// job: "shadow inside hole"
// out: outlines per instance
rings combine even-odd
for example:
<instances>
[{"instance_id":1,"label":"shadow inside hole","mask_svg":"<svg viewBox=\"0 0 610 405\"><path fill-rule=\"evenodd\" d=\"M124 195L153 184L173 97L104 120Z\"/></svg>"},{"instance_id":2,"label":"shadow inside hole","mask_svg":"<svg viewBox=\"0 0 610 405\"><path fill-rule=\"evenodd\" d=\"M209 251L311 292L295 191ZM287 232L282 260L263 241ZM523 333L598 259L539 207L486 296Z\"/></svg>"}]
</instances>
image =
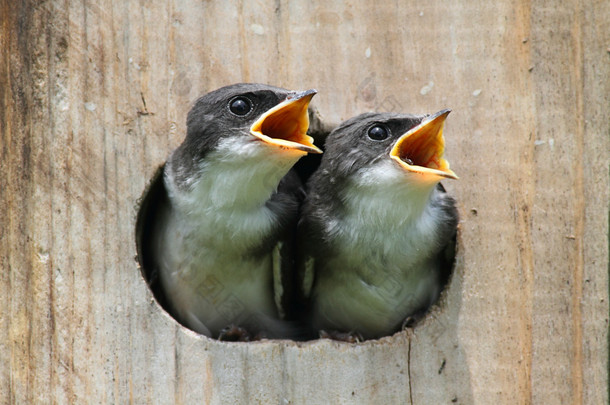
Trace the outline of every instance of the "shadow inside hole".
<instances>
[{"instance_id":1,"label":"shadow inside hole","mask_svg":"<svg viewBox=\"0 0 610 405\"><path fill-rule=\"evenodd\" d=\"M447 293L447 288L450 282L455 269L457 252L458 248L457 244L459 227L457 225L452 237L446 248L442 251L439 258L440 264L440 278L441 290L436 302L433 303L426 311L427 314L430 310L436 306L444 306L444 299ZM447 192L441 182L436 186L444 192ZM459 222L459 211L458 213L458 224ZM405 325L408 327L411 325Z\"/></svg>"},{"instance_id":2,"label":"shadow inside hole","mask_svg":"<svg viewBox=\"0 0 610 405\"><path fill-rule=\"evenodd\" d=\"M137 257L142 275L159 305L179 323L190 329L176 314L165 294L161 285L157 268L153 258L153 240L151 236L155 226L155 214L160 206L169 204L168 195L164 185L163 176L164 166L160 166L153 176L141 199L136 222L136 237ZM442 253L440 258L441 264L440 282L442 286L439 298L430 307L411 317L407 318L401 327L412 328L420 324L436 306L442 310L446 300L447 289L454 271L456 259L457 229L451 242ZM295 167L304 184L320 163L320 155L315 155L308 159L301 159ZM313 336L304 340L316 340ZM394 333L401 331L399 326ZM438 185L444 190L443 186Z\"/></svg>"},{"instance_id":3,"label":"shadow inside hole","mask_svg":"<svg viewBox=\"0 0 610 405\"><path fill-rule=\"evenodd\" d=\"M168 195L163 182L163 176L164 164L156 171L144 192L139 206L136 223L136 236L137 258L140 265L140 270L143 277L147 283L159 305L175 318L163 291L159 279L158 270L153 259L152 233L155 225L155 215L160 205L169 204Z\"/></svg>"}]
</instances>

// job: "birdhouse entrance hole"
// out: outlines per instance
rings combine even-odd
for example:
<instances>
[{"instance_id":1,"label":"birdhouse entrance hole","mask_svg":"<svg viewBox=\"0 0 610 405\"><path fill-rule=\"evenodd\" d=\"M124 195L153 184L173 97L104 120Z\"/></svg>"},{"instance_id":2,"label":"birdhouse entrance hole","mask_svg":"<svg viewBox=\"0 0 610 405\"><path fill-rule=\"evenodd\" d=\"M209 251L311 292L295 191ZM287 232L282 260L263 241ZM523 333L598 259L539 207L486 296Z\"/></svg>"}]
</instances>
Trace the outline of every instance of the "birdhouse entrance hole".
<instances>
[{"instance_id":1,"label":"birdhouse entrance hole","mask_svg":"<svg viewBox=\"0 0 610 405\"><path fill-rule=\"evenodd\" d=\"M182 324L174 314L166 298L157 273L151 253L153 249L151 234L155 220L154 214L158 205L166 202L168 197L163 180L163 165L154 174L139 201L135 236L136 236L137 258L142 277L149 287L156 301L173 319ZM446 251L441 276L442 290L439 298L425 313L405 319L403 328L412 328L421 323L430 312L442 311L445 305L447 290L455 265L457 242L457 234L451 245ZM302 177L307 177L313 169L306 165L296 166Z\"/></svg>"}]
</instances>

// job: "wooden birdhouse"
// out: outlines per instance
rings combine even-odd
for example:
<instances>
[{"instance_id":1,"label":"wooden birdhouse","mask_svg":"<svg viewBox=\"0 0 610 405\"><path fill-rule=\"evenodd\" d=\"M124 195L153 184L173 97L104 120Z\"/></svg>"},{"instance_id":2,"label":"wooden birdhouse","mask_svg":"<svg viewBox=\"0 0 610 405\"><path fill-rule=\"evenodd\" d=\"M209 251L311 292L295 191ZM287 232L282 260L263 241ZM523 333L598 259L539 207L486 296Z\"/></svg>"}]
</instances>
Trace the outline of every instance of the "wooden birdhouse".
<instances>
[{"instance_id":1,"label":"wooden birdhouse","mask_svg":"<svg viewBox=\"0 0 610 405\"><path fill-rule=\"evenodd\" d=\"M272 404L443 404L608 403L610 138L610 3L600 0L577 2L448 1L406 2L329 1L59 1L0 1L0 399L1 403ZM137 261L136 219L148 186L169 155L184 140L186 114L198 96L221 86L239 82L260 82L292 89L318 89L313 104L328 127L365 111L431 113L448 107L453 111L445 126L446 155L460 180L443 183L458 202L460 217L455 266L439 302L417 326L381 339L361 342L267 340L245 343L220 342L194 333L173 319L153 295Z\"/></svg>"}]
</instances>

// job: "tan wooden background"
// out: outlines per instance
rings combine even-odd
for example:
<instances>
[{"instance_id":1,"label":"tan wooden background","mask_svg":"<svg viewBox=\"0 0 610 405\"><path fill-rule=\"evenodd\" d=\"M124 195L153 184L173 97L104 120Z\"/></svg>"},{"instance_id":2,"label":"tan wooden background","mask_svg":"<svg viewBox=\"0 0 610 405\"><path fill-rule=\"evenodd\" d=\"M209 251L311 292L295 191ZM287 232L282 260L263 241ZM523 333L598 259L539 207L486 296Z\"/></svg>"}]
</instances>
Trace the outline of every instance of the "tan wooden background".
<instances>
[{"instance_id":1,"label":"tan wooden background","mask_svg":"<svg viewBox=\"0 0 610 405\"><path fill-rule=\"evenodd\" d=\"M502 0L373 2L365 1L201 1L197 0L137 1L0 1L0 403L100 403L399 404L608 404L610 65L610 2L605 0L529 1ZM329 123L372 109L421 113L453 108L446 126L447 156L461 180L444 184L458 199L462 219L457 265L443 304L419 327L379 341L355 345L318 341L299 345L289 342L225 344L207 340L177 325L157 304L141 276L135 258L134 231L137 203L151 175L183 138L186 113L197 96L222 85L243 81L263 82L296 89L318 88L314 103Z\"/></svg>"}]
</instances>

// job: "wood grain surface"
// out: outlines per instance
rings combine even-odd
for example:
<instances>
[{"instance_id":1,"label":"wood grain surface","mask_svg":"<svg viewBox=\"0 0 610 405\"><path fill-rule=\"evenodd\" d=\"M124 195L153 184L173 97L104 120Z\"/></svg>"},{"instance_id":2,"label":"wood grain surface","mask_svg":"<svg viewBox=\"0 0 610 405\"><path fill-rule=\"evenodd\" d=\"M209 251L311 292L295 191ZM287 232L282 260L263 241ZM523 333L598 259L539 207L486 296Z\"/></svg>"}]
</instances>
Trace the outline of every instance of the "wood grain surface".
<instances>
[{"instance_id":1,"label":"wood grain surface","mask_svg":"<svg viewBox=\"0 0 610 405\"><path fill-rule=\"evenodd\" d=\"M67 1L0 1L0 403L50 403L371 404L608 404L610 137L610 2L602 0L532 1L307 1ZM330 124L369 110L421 113L452 108L445 130L447 157L460 180L443 183L458 200L461 217L457 265L440 305L417 328L376 341L353 345L322 340L298 344L293 342L221 343L204 338L179 325L157 305L136 263L135 224L139 200L152 175L184 137L186 113L197 96L221 86L240 81L262 82L294 89L318 88L313 103Z\"/></svg>"}]
</instances>

